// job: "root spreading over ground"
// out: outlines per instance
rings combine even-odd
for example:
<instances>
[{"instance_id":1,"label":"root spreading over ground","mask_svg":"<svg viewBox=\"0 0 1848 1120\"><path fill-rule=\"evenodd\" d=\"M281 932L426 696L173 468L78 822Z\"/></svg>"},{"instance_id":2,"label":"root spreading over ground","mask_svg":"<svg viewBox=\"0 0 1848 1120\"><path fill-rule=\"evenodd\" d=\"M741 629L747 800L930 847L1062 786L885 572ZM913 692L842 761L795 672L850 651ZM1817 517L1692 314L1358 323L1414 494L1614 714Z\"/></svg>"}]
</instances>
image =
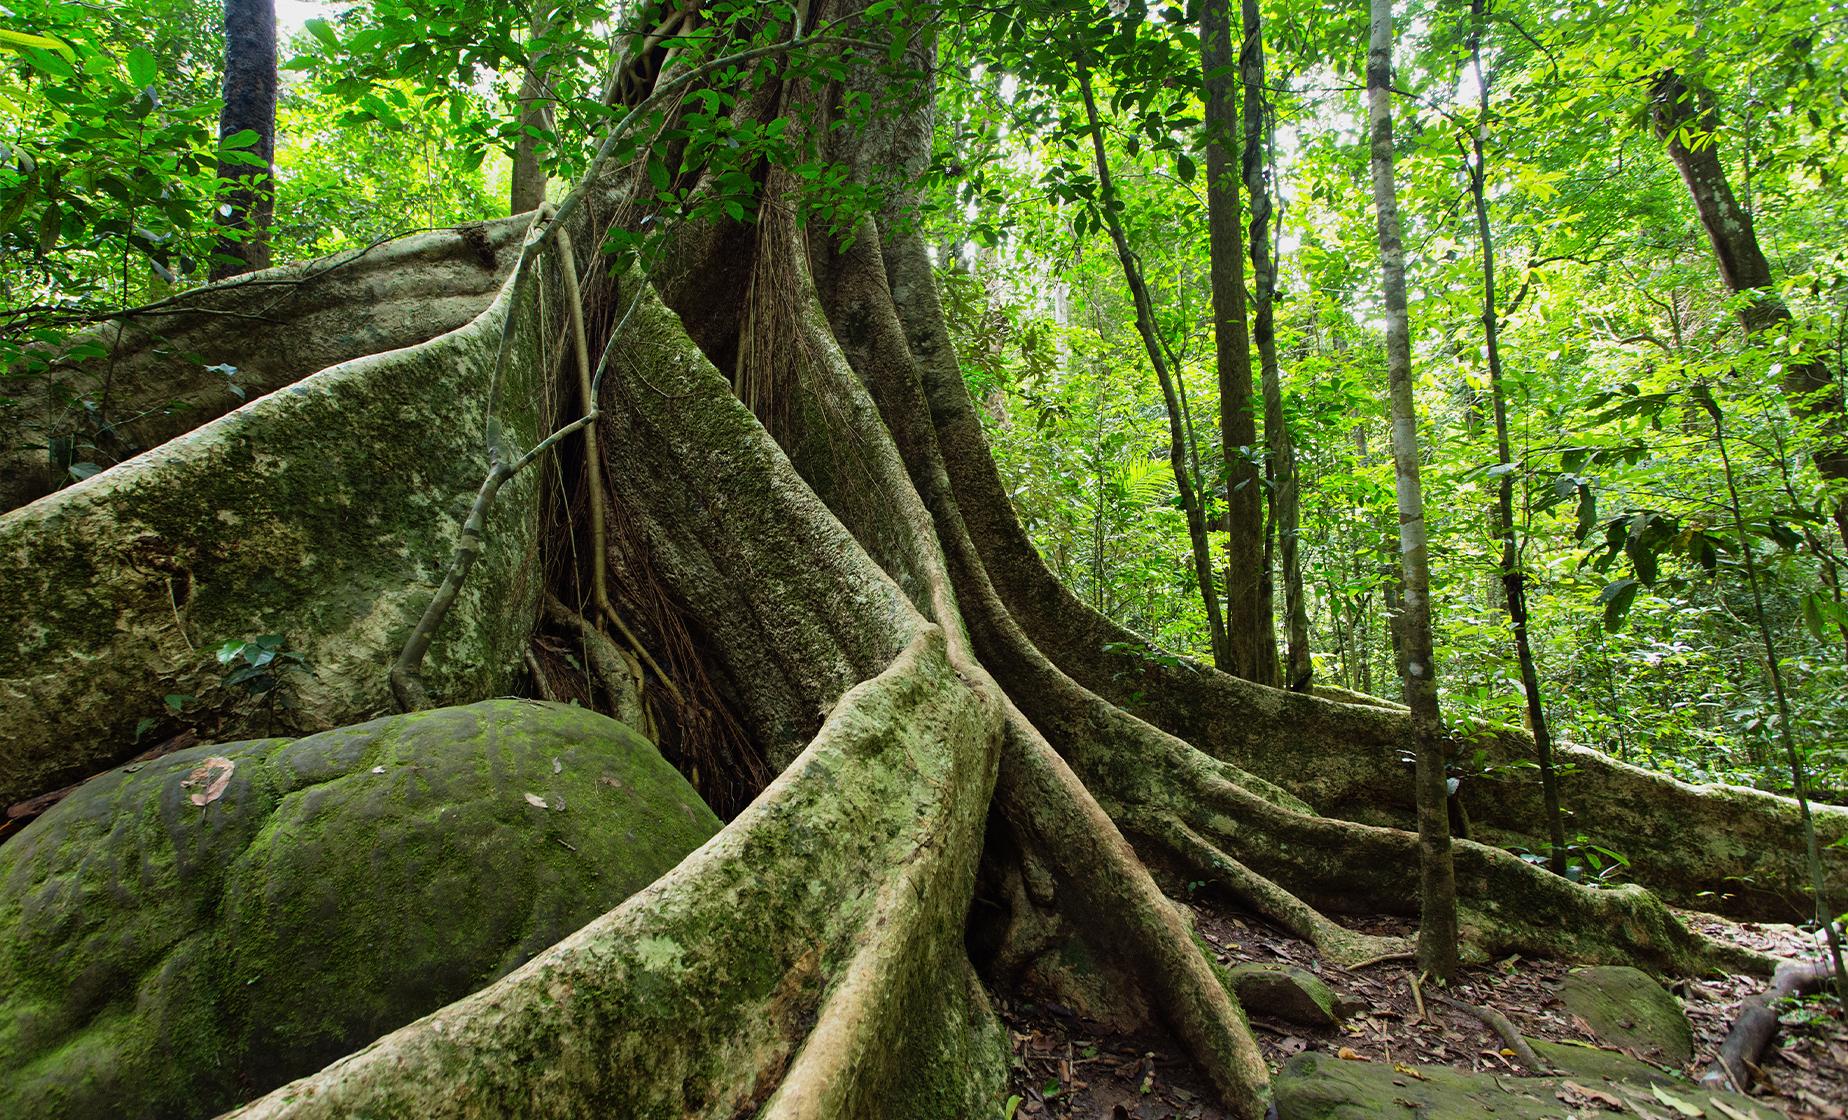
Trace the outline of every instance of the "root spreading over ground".
<instances>
[{"instance_id":1,"label":"root spreading over ground","mask_svg":"<svg viewBox=\"0 0 1848 1120\"><path fill-rule=\"evenodd\" d=\"M1160 1027L1180 1042L1232 1116L1261 1117L1269 1099L1265 1060L1205 944L1158 884L1202 880L1341 963L1358 964L1404 945L1342 924L1344 914L1408 914L1417 902L1404 712L1263 689L1162 654L1065 593L1038 560L1007 503L950 346L906 189L929 151L927 36L904 54L913 106L854 130L828 127L852 93L901 104L890 69L858 61L825 90L747 71L736 114L806 120L829 157L886 190L883 207L838 236L794 219L801 197L788 175L765 172L758 221L681 225L654 273L611 277L593 260L567 284L555 229L590 247L612 227L644 228L635 168L601 164L571 202L495 258L524 261L484 311L442 338L302 359L333 366L101 475L0 517L0 658L0 784L22 797L133 755L134 727L172 692L190 692L231 730L263 717L213 682L208 642L281 632L307 654L288 719L328 727L390 708L385 669L438 582L496 437L523 451L583 409L567 310L581 299L591 355L602 355L594 461L574 439L502 491L472 575L431 647L423 683L439 703L470 701L526 682L542 695L584 696L649 726L731 824L674 871L499 982L245 1108L253 1116L954 1116L998 1114L1010 1050L986 983L1029 983L1094 1016ZM1690 787L1584 752L1566 792L1585 829L1630 855L1637 876L1679 902L1724 889L1734 910L1772 915L1803 898L1794 806L1766 794ZM1635 964L1660 972L1768 971L1768 959L1694 933L1644 888L1589 891L1484 843L1459 842L1455 858L1472 951ZM1483 779L1463 792L1480 838L1506 839L1538 825L1537 789ZM641 648L610 644L599 685L558 652L607 634L613 615ZM681 70L657 46L618 82L634 102ZM238 283L213 290L219 312L261 307L262 290ZM1848 811L1822 811L1825 840L1848 834ZM592 477L604 530L587 531Z\"/></svg>"}]
</instances>

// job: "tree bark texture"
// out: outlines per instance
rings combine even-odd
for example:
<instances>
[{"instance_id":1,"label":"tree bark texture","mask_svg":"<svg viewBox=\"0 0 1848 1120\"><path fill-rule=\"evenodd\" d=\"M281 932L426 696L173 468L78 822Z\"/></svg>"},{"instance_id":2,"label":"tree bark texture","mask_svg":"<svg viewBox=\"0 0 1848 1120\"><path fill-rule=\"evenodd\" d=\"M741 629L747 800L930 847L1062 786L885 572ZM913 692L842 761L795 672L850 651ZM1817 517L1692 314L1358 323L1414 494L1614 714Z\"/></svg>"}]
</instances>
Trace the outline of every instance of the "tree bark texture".
<instances>
[{"instance_id":1,"label":"tree bark texture","mask_svg":"<svg viewBox=\"0 0 1848 1120\"><path fill-rule=\"evenodd\" d=\"M1180 371L1170 371L1159 336L1152 299L1141 271L1140 262L1129 243L1118 213L1109 205L1116 197L1090 77L1081 75L1080 82L1104 207L1102 213L1134 301L1137 328L1162 390L1170 430L1169 459L1187 523L1196 576L1205 611L1215 664L1222 671L1235 672L1237 664L1228 633L1228 624L1220 606L1206 520L1206 486L1198 474L1189 470L1188 451L1192 444L1187 435L1185 407L1176 389Z\"/></svg>"},{"instance_id":2,"label":"tree bark texture","mask_svg":"<svg viewBox=\"0 0 1848 1120\"><path fill-rule=\"evenodd\" d=\"M1254 910L1344 962L1404 946L1342 926L1342 914L1413 912L1421 850L1397 753L1423 729L1402 710L1269 689L1163 653L1078 600L1041 563L1009 505L943 320L912 194L899 189L846 240L797 225L794 173L767 167L757 221L683 225L654 276L591 269L582 289L590 352L607 355L595 408L600 463L566 440L546 471L518 474L496 499L476 566L433 642L424 681L439 704L504 693L542 609L593 603L583 536L572 532L591 469L607 482L610 597L689 701L661 709L662 743L743 787L728 827L657 882L492 985L246 1107L241 1115L951 1117L1001 1113L1009 1047L988 992L1023 986L1100 1017L1137 1016L1180 1042L1235 1117L1264 1115L1269 1078L1237 1005L1162 886L1173 873ZM0 517L0 721L8 776L44 777L72 742L127 760L135 712L158 707L166 676L212 673L210 650L185 635L284 632L310 656L293 693L302 719L353 723L386 701L385 665L434 592L484 470L489 415L512 451L530 448L581 409L555 234L539 223L492 306L462 331L329 368L81 485ZM1463 932L1474 952L1636 963L1664 972L1770 966L1704 939L1641 887L1588 891L1483 843L1454 845ZM1686 898L1736 873L1783 887L1795 808L1772 795L1688 786L1580 751L1574 771L1599 786L1612 842ZM824 155L860 180L914 181L931 149L927 97L904 99L899 77L860 58L832 88L740 78L737 114L812 121ZM601 244L610 227L646 228L653 191L635 164L601 164L551 218L578 245ZM1527 784L1482 781L1471 815L1490 829L1533 821ZM630 106L700 66L669 47L617 76ZM865 130L828 129L830 109L861 93L915 106ZM928 82L932 45L920 28L900 61ZM745 346L760 355L748 404L732 379ZM1818 818L1827 838L1848 833L1848 811ZM50 718L56 736L26 742L17 729ZM1688 844L1691 821L1736 842Z\"/></svg>"},{"instance_id":3,"label":"tree bark texture","mask_svg":"<svg viewBox=\"0 0 1848 1120\"><path fill-rule=\"evenodd\" d=\"M519 215L532 210L545 200L548 178L540 153L544 140L532 133L550 134L554 127L554 101L548 86L548 51L538 44L551 32L562 4L549 0L543 0L535 8L527 45L528 57L518 96L517 134L512 159L510 195L510 213Z\"/></svg>"},{"instance_id":4,"label":"tree bark texture","mask_svg":"<svg viewBox=\"0 0 1848 1120\"><path fill-rule=\"evenodd\" d=\"M1225 526L1229 534L1226 573L1226 631L1231 673L1259 683L1274 684L1277 672L1274 627L1263 593L1263 476L1254 463L1257 441L1250 334L1247 317L1239 169L1239 60L1232 47L1232 14L1229 0L1205 0L1201 8L1202 67L1204 71L1208 231L1226 497Z\"/></svg>"},{"instance_id":5,"label":"tree bark texture","mask_svg":"<svg viewBox=\"0 0 1848 1120\"><path fill-rule=\"evenodd\" d=\"M1401 671L1416 744L1415 780L1418 815L1421 914L1419 941L1419 965L1439 978L1448 978L1458 964L1457 897L1447 810L1444 729L1439 711L1429 607L1429 569L1410 347L1410 327L1394 168L1391 74L1393 31L1391 0L1372 0L1367 76L1371 171L1383 280L1391 428L1398 513L1402 604L1398 629Z\"/></svg>"},{"instance_id":6,"label":"tree bark texture","mask_svg":"<svg viewBox=\"0 0 1848 1120\"><path fill-rule=\"evenodd\" d=\"M1667 70L1657 76L1651 88L1651 111L1657 134L1665 140L1670 156L1685 182L1715 255L1722 279L1732 293L1750 295L1738 315L1748 337L1792 326L1790 309L1774 290L1770 265L1758 241L1750 212L1740 205L1732 190L1721 154L1718 113L1710 93L1688 84L1677 71ZM1816 446L1812 457L1820 474L1835 491L1831 513L1843 541L1848 546L1848 424L1841 390L1823 359L1811 357L1785 361L1781 384L1792 414L1814 426Z\"/></svg>"},{"instance_id":7,"label":"tree bark texture","mask_svg":"<svg viewBox=\"0 0 1848 1120\"><path fill-rule=\"evenodd\" d=\"M1298 692L1309 691L1313 683L1307 608L1299 551L1300 497L1293 439L1285 416L1274 322L1276 271L1271 244L1275 213L1267 159L1272 140L1271 116L1265 91L1265 61L1261 11L1257 0L1242 0L1243 42L1239 59L1244 95L1244 124L1243 177L1252 212L1249 231L1253 276L1254 336L1259 354L1266 449L1269 457L1267 525L1274 534L1284 587L1285 653L1281 681L1269 681ZM1268 594L1263 612L1266 618L1273 618ZM1271 564L1266 563L1267 578L1272 578Z\"/></svg>"},{"instance_id":8,"label":"tree bark texture","mask_svg":"<svg viewBox=\"0 0 1848 1120\"><path fill-rule=\"evenodd\" d=\"M1491 78L1482 65L1480 40L1486 0L1474 0L1470 48L1479 94L1479 122L1472 138L1473 165L1469 172L1483 270L1482 320L1499 465L1503 468L1498 482L1495 526L1501 539L1501 596L1511 624L1530 731L1534 741L1542 789L1546 825L1549 838L1549 866L1556 874L1566 873L1566 840L1553 757L1553 742L1544 705L1529 630L1523 566L1513 500L1515 474L1501 355L1495 272L1494 245L1487 202L1485 137L1488 127Z\"/></svg>"},{"instance_id":9,"label":"tree bark texture","mask_svg":"<svg viewBox=\"0 0 1848 1120\"><path fill-rule=\"evenodd\" d=\"M221 142L249 129L258 135L254 144L236 149L262 161L260 165L220 160L219 177L233 183L218 212L219 226L238 235L220 237L215 254L232 259L214 262L209 273L214 280L269 266L270 258L267 236L274 208L274 153L277 94L277 48L274 0L226 0L224 17L225 55L222 108L219 133Z\"/></svg>"}]
</instances>

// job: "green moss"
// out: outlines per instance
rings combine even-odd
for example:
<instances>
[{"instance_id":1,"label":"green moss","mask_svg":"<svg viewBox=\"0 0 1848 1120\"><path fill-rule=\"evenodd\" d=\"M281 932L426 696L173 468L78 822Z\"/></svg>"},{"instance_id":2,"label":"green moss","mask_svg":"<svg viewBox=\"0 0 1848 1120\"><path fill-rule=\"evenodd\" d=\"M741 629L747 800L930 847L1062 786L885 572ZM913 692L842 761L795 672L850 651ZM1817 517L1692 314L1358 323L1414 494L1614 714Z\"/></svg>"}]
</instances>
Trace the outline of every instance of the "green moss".
<instances>
[{"instance_id":1,"label":"green moss","mask_svg":"<svg viewBox=\"0 0 1848 1120\"><path fill-rule=\"evenodd\" d=\"M0 1114L195 1116L315 1069L383 1033L491 982L649 883L718 830L720 824L686 782L631 730L586 710L513 700L399 716L286 743L270 740L198 748L90 782L0 852ZM201 809L178 783L213 754L236 766L225 796Z\"/></svg>"},{"instance_id":2,"label":"green moss","mask_svg":"<svg viewBox=\"0 0 1848 1120\"><path fill-rule=\"evenodd\" d=\"M310 730L352 721L388 706L385 666L432 594L487 465L483 445L488 371L510 301L502 299L475 323L421 346L369 357L317 374L94 479L0 516L0 729L0 803L86 777L135 753L139 721L166 718L162 696L181 692L235 735L271 730L236 691L217 687L222 674L209 649L227 639L280 632L308 661L288 682L298 726ZM537 606L538 471L505 486L489 521L486 548L427 659L426 680L435 696L471 700L505 690ZM539 316L525 314L495 400L496 419L515 442L527 446L540 436Z\"/></svg>"},{"instance_id":3,"label":"green moss","mask_svg":"<svg viewBox=\"0 0 1848 1120\"><path fill-rule=\"evenodd\" d=\"M1606 966L1576 970L1563 981L1559 994L1568 1011L1584 1021L1602 1042L1676 1066L1689 1062L1693 1055L1692 1028L1678 1001L1648 975L1632 967Z\"/></svg>"}]
</instances>

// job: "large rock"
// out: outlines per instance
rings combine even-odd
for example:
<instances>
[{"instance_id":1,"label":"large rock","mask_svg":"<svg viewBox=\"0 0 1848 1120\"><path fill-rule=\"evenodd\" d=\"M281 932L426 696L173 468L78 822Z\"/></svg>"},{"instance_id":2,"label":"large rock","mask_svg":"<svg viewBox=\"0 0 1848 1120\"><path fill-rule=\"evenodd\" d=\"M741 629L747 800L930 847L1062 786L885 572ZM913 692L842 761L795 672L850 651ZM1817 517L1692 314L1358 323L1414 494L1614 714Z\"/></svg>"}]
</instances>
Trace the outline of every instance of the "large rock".
<instances>
[{"instance_id":1,"label":"large rock","mask_svg":"<svg viewBox=\"0 0 1848 1120\"><path fill-rule=\"evenodd\" d=\"M1741 1116L1769 1120L1784 1114L1761 1102L1737 1094L1712 1092L1684 1083L1669 1083L1645 1064L1615 1055L1595 1067L1574 1069L1556 1077L1515 1077L1436 1066L1405 1067L1365 1061L1344 1061L1327 1054L1305 1053L1292 1060L1274 1082L1279 1120L1544 1120L1599 1116ZM1544 1050L1548 1061L1559 1063L1564 1046ZM1712 1106L1716 1099L1733 1110L1727 1114Z\"/></svg>"},{"instance_id":2,"label":"large rock","mask_svg":"<svg viewBox=\"0 0 1848 1120\"><path fill-rule=\"evenodd\" d=\"M87 784L0 850L0 1115L44 1117L171 1117L208 1115L308 1072L505 974L657 878L717 831L720 823L688 784L638 735L605 717L573 707L504 700L383 719L290 742L272 739L204 747L112 772Z\"/></svg>"},{"instance_id":3,"label":"large rock","mask_svg":"<svg viewBox=\"0 0 1848 1120\"><path fill-rule=\"evenodd\" d=\"M1685 1065L1693 1058L1692 1028L1679 1002L1648 975L1635 968L1623 966L1600 966L1573 971L1562 983L1558 994L1568 1010L1584 1022L1600 1041L1651 1060L1675 1066Z\"/></svg>"}]
</instances>

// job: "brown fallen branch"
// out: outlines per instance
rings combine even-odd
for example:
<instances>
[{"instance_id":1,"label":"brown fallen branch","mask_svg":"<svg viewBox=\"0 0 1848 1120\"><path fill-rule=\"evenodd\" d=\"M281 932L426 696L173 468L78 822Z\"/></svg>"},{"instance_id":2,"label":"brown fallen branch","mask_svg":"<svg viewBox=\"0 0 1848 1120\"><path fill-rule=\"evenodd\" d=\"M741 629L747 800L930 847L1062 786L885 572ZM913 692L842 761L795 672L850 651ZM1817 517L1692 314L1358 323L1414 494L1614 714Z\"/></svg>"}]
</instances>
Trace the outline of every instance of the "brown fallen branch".
<instances>
[{"instance_id":1,"label":"brown fallen branch","mask_svg":"<svg viewBox=\"0 0 1848 1120\"><path fill-rule=\"evenodd\" d=\"M1768 989L1743 1001L1739 1018L1720 1046L1716 1059L1700 1078L1701 1087L1749 1092L1751 1083L1748 1069L1756 1064L1775 1036L1780 1021L1776 1005L1785 998L1813 994L1824 989L1832 974L1826 961L1801 962L1788 961L1777 966Z\"/></svg>"},{"instance_id":2,"label":"brown fallen branch","mask_svg":"<svg viewBox=\"0 0 1848 1120\"><path fill-rule=\"evenodd\" d=\"M1501 1040L1505 1048L1513 1052L1517 1060L1531 1072L1541 1076L1553 1074L1555 1070L1539 1056L1530 1043L1518 1030L1508 1018L1492 1008L1480 1006L1447 996L1433 993L1433 1001L1475 1018L1491 1029Z\"/></svg>"}]
</instances>

